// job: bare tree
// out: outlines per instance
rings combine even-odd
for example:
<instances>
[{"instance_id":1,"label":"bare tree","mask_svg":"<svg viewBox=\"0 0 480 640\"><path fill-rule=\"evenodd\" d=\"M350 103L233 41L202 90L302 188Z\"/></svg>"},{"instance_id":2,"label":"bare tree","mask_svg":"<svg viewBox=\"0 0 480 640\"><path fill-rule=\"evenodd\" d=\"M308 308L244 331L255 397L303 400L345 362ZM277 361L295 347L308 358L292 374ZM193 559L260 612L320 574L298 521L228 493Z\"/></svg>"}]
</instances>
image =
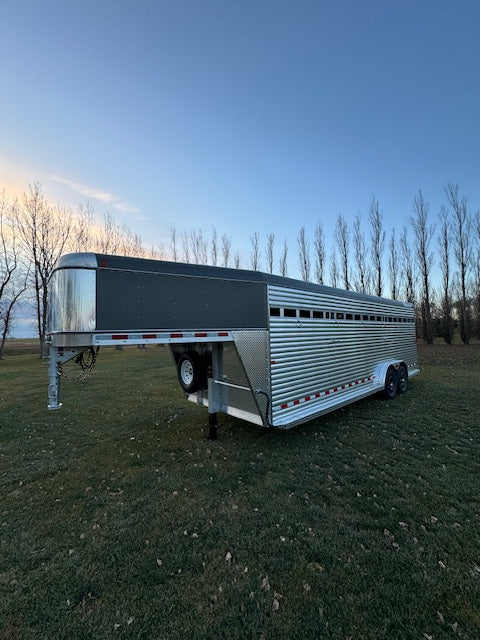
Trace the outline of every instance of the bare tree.
<instances>
[{"instance_id":1,"label":"bare tree","mask_svg":"<svg viewBox=\"0 0 480 640\"><path fill-rule=\"evenodd\" d=\"M402 263L402 270L405 293L405 298L409 303L414 304L415 302L415 286L414 263L410 246L408 240L406 227L404 227L400 240L400 248Z\"/></svg>"},{"instance_id":2,"label":"bare tree","mask_svg":"<svg viewBox=\"0 0 480 640\"><path fill-rule=\"evenodd\" d=\"M335 230L335 242L340 256L342 277L343 277L343 283L344 289L348 290L350 289L349 268L349 233L348 226L343 216L340 214L337 218Z\"/></svg>"},{"instance_id":3,"label":"bare tree","mask_svg":"<svg viewBox=\"0 0 480 640\"><path fill-rule=\"evenodd\" d=\"M339 277L338 264L336 254L336 250L332 249L330 260L330 266L329 273L330 285L335 288L339 287L338 286Z\"/></svg>"},{"instance_id":4,"label":"bare tree","mask_svg":"<svg viewBox=\"0 0 480 640\"><path fill-rule=\"evenodd\" d=\"M122 247L124 240L124 234L120 226L108 211L104 216L103 225L100 229L96 239L97 250L101 253L108 254L118 254L122 252Z\"/></svg>"},{"instance_id":5,"label":"bare tree","mask_svg":"<svg viewBox=\"0 0 480 640\"><path fill-rule=\"evenodd\" d=\"M218 260L218 246L217 231L215 227L214 226L212 230L211 245L211 263L213 266L217 266Z\"/></svg>"},{"instance_id":6,"label":"bare tree","mask_svg":"<svg viewBox=\"0 0 480 640\"><path fill-rule=\"evenodd\" d=\"M139 234L135 233L125 224L121 226L113 220L114 238L117 247L116 252L122 255L143 258L146 256L147 251L144 246L142 237Z\"/></svg>"},{"instance_id":7,"label":"bare tree","mask_svg":"<svg viewBox=\"0 0 480 640\"><path fill-rule=\"evenodd\" d=\"M440 214L440 232L438 238L438 246L441 272L442 274L441 312L442 335L447 344L451 344L453 339L453 333L454 325L452 313L451 281L450 264L450 240L451 236L449 216L448 210L444 207L441 207Z\"/></svg>"},{"instance_id":8,"label":"bare tree","mask_svg":"<svg viewBox=\"0 0 480 640\"><path fill-rule=\"evenodd\" d=\"M388 263L388 267L390 283L391 298L395 300L398 298L399 292L399 251L395 236L395 228L393 228L388 247L389 248Z\"/></svg>"},{"instance_id":9,"label":"bare tree","mask_svg":"<svg viewBox=\"0 0 480 640\"><path fill-rule=\"evenodd\" d=\"M145 258L146 254L146 250L143 241L142 237L136 233L132 233L126 225L122 226L123 238L123 251L124 255L136 257L141 258Z\"/></svg>"},{"instance_id":10,"label":"bare tree","mask_svg":"<svg viewBox=\"0 0 480 640\"><path fill-rule=\"evenodd\" d=\"M75 219L74 227L70 244L73 252L85 252L93 250L95 247L95 216L93 208L91 204L88 201L85 205L81 204L78 209Z\"/></svg>"},{"instance_id":11,"label":"bare tree","mask_svg":"<svg viewBox=\"0 0 480 640\"><path fill-rule=\"evenodd\" d=\"M11 280L18 266L18 254L16 244L16 235L13 225L11 214L14 209L10 209L4 190L0 195L0 247L1 251L0 258L0 301L2 301L5 291Z\"/></svg>"},{"instance_id":12,"label":"bare tree","mask_svg":"<svg viewBox=\"0 0 480 640\"><path fill-rule=\"evenodd\" d=\"M173 263L178 261L177 238L177 234L176 229L175 227L171 227L170 232L170 246L172 259Z\"/></svg>"},{"instance_id":13,"label":"bare tree","mask_svg":"<svg viewBox=\"0 0 480 640\"><path fill-rule=\"evenodd\" d=\"M274 249L275 235L272 233L267 234L266 250L267 266L269 273L273 274L274 254Z\"/></svg>"},{"instance_id":14,"label":"bare tree","mask_svg":"<svg viewBox=\"0 0 480 640\"><path fill-rule=\"evenodd\" d=\"M369 217L371 229L371 252L373 263L373 281L375 294L382 297L383 285L383 255L385 240L385 232L383 229L383 215L379 207L379 203L377 199L373 197L370 207Z\"/></svg>"},{"instance_id":15,"label":"bare tree","mask_svg":"<svg viewBox=\"0 0 480 640\"><path fill-rule=\"evenodd\" d=\"M421 190L415 197L412 205L413 215L409 217L409 221L413 229L415 237L415 247L416 259L421 276L422 292L421 308L423 331L423 337L427 344L433 344L433 330L431 308L431 298L430 273L433 263L433 255L430 250L431 241L434 235L434 225L430 225L428 221L429 209L429 204L424 200Z\"/></svg>"},{"instance_id":16,"label":"bare tree","mask_svg":"<svg viewBox=\"0 0 480 640\"><path fill-rule=\"evenodd\" d=\"M236 269L240 269L240 255L237 250L234 256L234 268Z\"/></svg>"},{"instance_id":17,"label":"bare tree","mask_svg":"<svg viewBox=\"0 0 480 640\"><path fill-rule=\"evenodd\" d=\"M260 256L259 235L256 231L250 238L252 247L251 256L251 266L252 270L259 270L260 266Z\"/></svg>"},{"instance_id":18,"label":"bare tree","mask_svg":"<svg viewBox=\"0 0 480 640\"><path fill-rule=\"evenodd\" d=\"M72 227L72 216L70 211L58 208L53 208L46 200L40 185L36 182L23 197L22 205L19 211L19 237L26 253L32 265L36 310L37 327L40 344L40 356L44 358L47 354L47 346L45 341L48 312L48 288L55 263L64 251L68 241Z\"/></svg>"},{"instance_id":19,"label":"bare tree","mask_svg":"<svg viewBox=\"0 0 480 640\"><path fill-rule=\"evenodd\" d=\"M222 254L222 266L227 267L229 266L231 247L231 238L224 233L222 236L222 248L221 246Z\"/></svg>"},{"instance_id":20,"label":"bare tree","mask_svg":"<svg viewBox=\"0 0 480 640\"><path fill-rule=\"evenodd\" d=\"M74 251L86 251L95 250L101 253L133 256L141 258L147 256L147 250L144 245L141 235L132 231L126 224L120 225L109 211L103 216L103 226L96 227L93 207L88 203L80 206L76 215L72 220L72 231L70 235L69 248Z\"/></svg>"},{"instance_id":21,"label":"bare tree","mask_svg":"<svg viewBox=\"0 0 480 640\"><path fill-rule=\"evenodd\" d=\"M193 229L189 231L189 245L191 253L191 259L192 263L197 264L201 263L200 253L201 253L200 243L201 239L197 235L197 229Z\"/></svg>"},{"instance_id":22,"label":"bare tree","mask_svg":"<svg viewBox=\"0 0 480 640\"><path fill-rule=\"evenodd\" d=\"M190 253L189 236L188 232L184 230L182 233L182 238L183 258L183 262L188 263L190 262Z\"/></svg>"},{"instance_id":23,"label":"bare tree","mask_svg":"<svg viewBox=\"0 0 480 640\"><path fill-rule=\"evenodd\" d=\"M148 249L146 254L149 259L156 260L163 260L167 259L166 254L165 247L161 241L157 246L151 245Z\"/></svg>"},{"instance_id":24,"label":"bare tree","mask_svg":"<svg viewBox=\"0 0 480 640\"><path fill-rule=\"evenodd\" d=\"M461 338L465 345L469 343L471 334L471 313L470 302L468 292L468 279L471 271L472 254L471 231L472 223L467 207L467 200L465 196L459 196L459 185L448 184L446 188L447 197L453 211L452 227L453 233L453 246L457 267L457 274L460 298L459 302Z\"/></svg>"},{"instance_id":25,"label":"bare tree","mask_svg":"<svg viewBox=\"0 0 480 640\"><path fill-rule=\"evenodd\" d=\"M199 230L199 236L200 240L199 241L200 249L199 253L200 259L200 264L207 265L208 263L208 238L203 236L202 230Z\"/></svg>"},{"instance_id":26,"label":"bare tree","mask_svg":"<svg viewBox=\"0 0 480 640\"><path fill-rule=\"evenodd\" d=\"M475 248L474 273L474 293L473 297L475 317L475 326L474 326L476 337L480 339L480 213L478 210L474 217L473 224L474 228Z\"/></svg>"},{"instance_id":27,"label":"bare tree","mask_svg":"<svg viewBox=\"0 0 480 640\"><path fill-rule=\"evenodd\" d=\"M196 264L201 264L203 265L208 263L208 241L204 238L203 233L201 229L194 229L190 231L190 247L192 254L193 262Z\"/></svg>"},{"instance_id":28,"label":"bare tree","mask_svg":"<svg viewBox=\"0 0 480 640\"><path fill-rule=\"evenodd\" d=\"M306 227L302 226L299 231L298 237L299 259L300 273L303 281L310 281L310 270L311 266L310 259L310 245L309 241L306 236L305 228Z\"/></svg>"},{"instance_id":29,"label":"bare tree","mask_svg":"<svg viewBox=\"0 0 480 640\"><path fill-rule=\"evenodd\" d=\"M361 229L361 216L359 214L355 217L353 229L354 254L355 270L356 274L354 280L354 287L358 292L365 293L368 291L369 275L367 260L368 252L364 234Z\"/></svg>"},{"instance_id":30,"label":"bare tree","mask_svg":"<svg viewBox=\"0 0 480 640\"><path fill-rule=\"evenodd\" d=\"M285 238L282 253L279 262L279 271L281 276L286 277L288 274L288 267L287 262L288 248L286 239Z\"/></svg>"},{"instance_id":31,"label":"bare tree","mask_svg":"<svg viewBox=\"0 0 480 640\"><path fill-rule=\"evenodd\" d=\"M14 309L18 301L27 289L28 277L29 273L21 258L17 240L18 224L16 208L8 203L5 192L0 195L0 358L2 360L6 338L10 333Z\"/></svg>"},{"instance_id":32,"label":"bare tree","mask_svg":"<svg viewBox=\"0 0 480 640\"><path fill-rule=\"evenodd\" d=\"M315 266L315 276L316 282L323 285L324 284L325 264L325 245L323 229L321 222L318 222L315 228L314 235L314 244Z\"/></svg>"}]
</instances>

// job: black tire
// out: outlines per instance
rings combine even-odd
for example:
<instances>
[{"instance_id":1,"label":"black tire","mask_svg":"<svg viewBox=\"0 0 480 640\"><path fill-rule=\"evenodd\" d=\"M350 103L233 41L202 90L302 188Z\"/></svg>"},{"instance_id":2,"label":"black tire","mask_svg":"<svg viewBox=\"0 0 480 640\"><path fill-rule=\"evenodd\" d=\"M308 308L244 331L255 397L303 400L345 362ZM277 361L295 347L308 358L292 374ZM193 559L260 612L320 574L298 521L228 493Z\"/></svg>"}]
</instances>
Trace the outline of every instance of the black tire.
<instances>
[{"instance_id":1,"label":"black tire","mask_svg":"<svg viewBox=\"0 0 480 640\"><path fill-rule=\"evenodd\" d=\"M402 394L406 392L408 388L408 371L405 365L401 365L397 372L397 393Z\"/></svg>"},{"instance_id":2,"label":"black tire","mask_svg":"<svg viewBox=\"0 0 480 640\"><path fill-rule=\"evenodd\" d=\"M390 367L387 372L385 379L384 395L387 400L392 400L396 397L398 384L396 371L391 367Z\"/></svg>"},{"instance_id":3,"label":"black tire","mask_svg":"<svg viewBox=\"0 0 480 640\"><path fill-rule=\"evenodd\" d=\"M183 390L187 393L193 393L206 387L207 380L206 375L205 364L202 357L196 352L184 353L178 360L177 365L177 373L180 384Z\"/></svg>"}]
</instances>

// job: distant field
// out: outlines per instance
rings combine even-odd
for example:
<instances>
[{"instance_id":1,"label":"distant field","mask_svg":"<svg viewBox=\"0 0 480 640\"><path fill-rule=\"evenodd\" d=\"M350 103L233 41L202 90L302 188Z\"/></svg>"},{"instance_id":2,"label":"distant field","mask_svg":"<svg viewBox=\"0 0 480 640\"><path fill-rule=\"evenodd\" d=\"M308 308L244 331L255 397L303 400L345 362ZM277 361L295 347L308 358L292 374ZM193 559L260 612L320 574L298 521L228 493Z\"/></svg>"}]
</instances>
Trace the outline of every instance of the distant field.
<instances>
[{"instance_id":1,"label":"distant field","mask_svg":"<svg viewBox=\"0 0 480 640\"><path fill-rule=\"evenodd\" d=\"M218 442L207 441L206 411L183 400L167 350L162 347L101 351L96 369L85 383L64 382L62 410L47 412L47 365L32 352L0 361L0 640L84 638L315 640L326 638L340 640L480 638L480 345L420 347L421 375L411 380L409 392L388 403L376 396L287 432L269 431L222 415Z\"/></svg>"},{"instance_id":2,"label":"distant field","mask_svg":"<svg viewBox=\"0 0 480 640\"><path fill-rule=\"evenodd\" d=\"M4 350L4 356L5 358L16 355L35 354L39 354L39 340L32 338L22 338L18 339L7 339Z\"/></svg>"}]
</instances>

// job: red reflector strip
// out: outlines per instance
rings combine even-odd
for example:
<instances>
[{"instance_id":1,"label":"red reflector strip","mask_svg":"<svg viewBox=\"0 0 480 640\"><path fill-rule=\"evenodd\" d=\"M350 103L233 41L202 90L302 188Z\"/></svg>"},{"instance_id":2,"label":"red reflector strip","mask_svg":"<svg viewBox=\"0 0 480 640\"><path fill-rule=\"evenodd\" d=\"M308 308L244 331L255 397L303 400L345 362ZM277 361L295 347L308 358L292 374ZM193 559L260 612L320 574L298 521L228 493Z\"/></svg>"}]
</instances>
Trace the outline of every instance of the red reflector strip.
<instances>
[{"instance_id":1,"label":"red reflector strip","mask_svg":"<svg viewBox=\"0 0 480 640\"><path fill-rule=\"evenodd\" d=\"M328 396L342 390L344 390L363 383L369 382L374 380L375 376L372 376L358 380L339 386L316 393L311 395L308 395L300 399L296 399L290 402L281 404L279 409L286 409L290 407L297 406L302 403L310 401L313 397L318 399L319 398ZM276 361L271 361L273 365Z\"/></svg>"},{"instance_id":2,"label":"red reflector strip","mask_svg":"<svg viewBox=\"0 0 480 640\"><path fill-rule=\"evenodd\" d=\"M96 344L107 344L114 341L124 341L125 343L136 344L149 341L161 343L166 343L177 340L191 342L205 340L215 342L219 342L228 341L233 339L231 332L214 330L210 331L189 331L173 332L162 331L153 333L134 333L136 332L117 334L97 334L94 338Z\"/></svg>"}]
</instances>

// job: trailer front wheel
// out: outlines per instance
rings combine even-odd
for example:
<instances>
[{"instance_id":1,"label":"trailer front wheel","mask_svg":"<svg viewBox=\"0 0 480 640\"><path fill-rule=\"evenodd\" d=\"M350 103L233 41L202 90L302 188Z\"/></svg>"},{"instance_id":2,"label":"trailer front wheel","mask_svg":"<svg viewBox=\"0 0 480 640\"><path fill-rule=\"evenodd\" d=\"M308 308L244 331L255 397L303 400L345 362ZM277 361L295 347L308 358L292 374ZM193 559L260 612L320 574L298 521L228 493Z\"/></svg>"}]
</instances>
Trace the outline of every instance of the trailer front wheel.
<instances>
[{"instance_id":1,"label":"trailer front wheel","mask_svg":"<svg viewBox=\"0 0 480 640\"><path fill-rule=\"evenodd\" d=\"M178 379L183 390L187 393L193 393L206 387L206 376L204 363L202 358L197 352L190 352L182 355L178 360L177 367Z\"/></svg>"}]
</instances>

